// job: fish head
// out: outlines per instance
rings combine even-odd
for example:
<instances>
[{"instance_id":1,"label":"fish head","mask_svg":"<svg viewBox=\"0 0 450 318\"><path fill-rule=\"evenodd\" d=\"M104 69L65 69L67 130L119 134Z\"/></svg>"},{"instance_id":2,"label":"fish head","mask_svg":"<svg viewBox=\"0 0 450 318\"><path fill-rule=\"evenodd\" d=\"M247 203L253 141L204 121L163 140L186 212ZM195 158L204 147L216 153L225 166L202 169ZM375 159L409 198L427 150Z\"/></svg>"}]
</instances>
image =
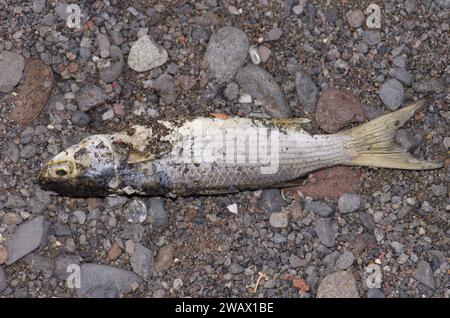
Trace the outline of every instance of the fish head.
<instances>
[{"instance_id":1,"label":"fish head","mask_svg":"<svg viewBox=\"0 0 450 318\"><path fill-rule=\"evenodd\" d=\"M52 191L62 195L73 196L104 196L110 193L109 183L114 179L123 162L123 156L114 145L114 141L109 135L93 135L68 148L55 156L42 168L38 178L38 182L41 188Z\"/></svg>"}]
</instances>

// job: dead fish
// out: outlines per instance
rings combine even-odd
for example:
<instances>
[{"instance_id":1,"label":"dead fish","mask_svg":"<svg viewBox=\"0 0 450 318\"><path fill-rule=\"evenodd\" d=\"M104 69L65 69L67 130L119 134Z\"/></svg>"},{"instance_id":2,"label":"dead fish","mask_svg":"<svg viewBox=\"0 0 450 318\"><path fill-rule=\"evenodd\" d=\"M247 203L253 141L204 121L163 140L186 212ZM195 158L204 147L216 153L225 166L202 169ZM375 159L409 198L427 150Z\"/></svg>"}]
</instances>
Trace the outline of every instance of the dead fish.
<instances>
[{"instance_id":1,"label":"dead fish","mask_svg":"<svg viewBox=\"0 0 450 318\"><path fill-rule=\"evenodd\" d=\"M136 125L124 131L108 135L104 134L93 135L58 154L45 165L39 175L38 182L43 189L69 196L104 196L113 194L162 196L230 193L239 191L300 185L302 176L314 170L337 165L361 166L417 170L436 169L442 167L440 163L423 161L415 158L394 142L395 131L407 121L424 102L420 101L395 112L387 114L362 125L332 135L311 135L300 128L302 119L254 119L234 117L204 118L152 122L147 125Z\"/></svg>"}]
</instances>

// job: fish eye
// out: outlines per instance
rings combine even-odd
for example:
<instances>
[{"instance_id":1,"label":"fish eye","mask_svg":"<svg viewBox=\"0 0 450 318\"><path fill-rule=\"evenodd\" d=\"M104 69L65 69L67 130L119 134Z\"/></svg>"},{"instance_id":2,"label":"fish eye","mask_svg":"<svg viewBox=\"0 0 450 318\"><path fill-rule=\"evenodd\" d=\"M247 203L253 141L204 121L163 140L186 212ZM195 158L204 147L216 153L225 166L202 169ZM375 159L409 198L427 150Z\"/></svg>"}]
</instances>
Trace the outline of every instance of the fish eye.
<instances>
[{"instance_id":1,"label":"fish eye","mask_svg":"<svg viewBox=\"0 0 450 318\"><path fill-rule=\"evenodd\" d=\"M67 171L66 170L62 168L58 168L55 172L58 176L63 176L67 175Z\"/></svg>"},{"instance_id":2,"label":"fish eye","mask_svg":"<svg viewBox=\"0 0 450 318\"><path fill-rule=\"evenodd\" d=\"M73 170L73 166L69 163L71 162L62 162L54 164L50 167L50 174L53 175L54 178L62 178L70 176Z\"/></svg>"}]
</instances>

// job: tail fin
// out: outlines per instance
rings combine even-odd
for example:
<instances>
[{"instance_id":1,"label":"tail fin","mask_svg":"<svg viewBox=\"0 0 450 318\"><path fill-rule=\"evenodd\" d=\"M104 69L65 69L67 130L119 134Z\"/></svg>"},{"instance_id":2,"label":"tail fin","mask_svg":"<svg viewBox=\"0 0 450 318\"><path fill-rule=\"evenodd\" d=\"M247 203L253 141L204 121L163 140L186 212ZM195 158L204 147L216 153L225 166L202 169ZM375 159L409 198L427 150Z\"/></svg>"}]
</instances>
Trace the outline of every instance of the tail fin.
<instances>
[{"instance_id":1,"label":"tail fin","mask_svg":"<svg viewBox=\"0 0 450 318\"><path fill-rule=\"evenodd\" d=\"M440 168L443 164L424 161L415 158L409 153L394 142L395 133L397 129L404 125L404 123L414 115L415 111L424 104L423 100L394 112L381 116L367 123L345 131L340 134L350 137L346 143L345 141L345 146L352 160L344 164L355 166L367 166L389 168L415 170L424 170Z\"/></svg>"}]
</instances>

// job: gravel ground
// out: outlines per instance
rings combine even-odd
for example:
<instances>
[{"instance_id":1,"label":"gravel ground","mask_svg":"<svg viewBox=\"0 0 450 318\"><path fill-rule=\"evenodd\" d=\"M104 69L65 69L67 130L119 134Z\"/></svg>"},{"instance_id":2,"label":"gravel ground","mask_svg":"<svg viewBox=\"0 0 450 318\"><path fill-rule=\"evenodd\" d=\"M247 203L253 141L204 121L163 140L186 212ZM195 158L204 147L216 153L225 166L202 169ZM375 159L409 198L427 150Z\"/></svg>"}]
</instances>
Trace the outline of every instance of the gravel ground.
<instances>
[{"instance_id":1,"label":"gravel ground","mask_svg":"<svg viewBox=\"0 0 450 318\"><path fill-rule=\"evenodd\" d=\"M381 29L366 26L368 1L292 0L238 0L80 1L81 27L76 29L67 27L67 3L55 0L0 0L0 261L0 297L329 297L449 297L449 221L450 201L448 184L450 176L448 150L450 145L449 114L450 62L449 43L450 1L444 0L371 1L381 7ZM174 198L117 197L84 199L54 196L39 189L36 180L39 169L53 155L93 133L115 131L133 123L176 116L196 116L217 113L255 117L303 117L312 120L304 128L311 133L331 133L394 110L425 96L429 102L395 138L401 145L419 157L444 162L443 169L424 172L342 167L327 169L305 178L304 186L282 190L269 190L221 196ZM66 284L69 273L81 269L81 289Z\"/></svg>"}]
</instances>

